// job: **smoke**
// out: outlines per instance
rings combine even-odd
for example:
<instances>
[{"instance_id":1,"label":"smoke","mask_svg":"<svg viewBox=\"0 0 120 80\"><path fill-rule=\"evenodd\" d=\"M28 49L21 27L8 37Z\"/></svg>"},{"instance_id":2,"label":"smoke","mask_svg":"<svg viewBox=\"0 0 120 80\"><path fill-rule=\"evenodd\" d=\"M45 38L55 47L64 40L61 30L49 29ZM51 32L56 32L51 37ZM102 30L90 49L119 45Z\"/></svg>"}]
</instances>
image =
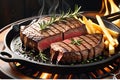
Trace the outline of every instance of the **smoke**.
<instances>
[{"instance_id":1,"label":"smoke","mask_svg":"<svg viewBox=\"0 0 120 80\"><path fill-rule=\"evenodd\" d=\"M40 7L40 11L39 9L38 15L51 14L55 13L53 14L59 14L63 12L63 11L66 12L70 9L70 7L68 3L68 2L65 1L67 0L38 0Z\"/></svg>"},{"instance_id":2,"label":"smoke","mask_svg":"<svg viewBox=\"0 0 120 80\"><path fill-rule=\"evenodd\" d=\"M43 12L45 5L45 1L43 0L38 0L40 4L41 2L42 4L42 5L38 13L38 15L42 15L43 13Z\"/></svg>"},{"instance_id":3,"label":"smoke","mask_svg":"<svg viewBox=\"0 0 120 80\"><path fill-rule=\"evenodd\" d=\"M59 0L54 0L54 3L53 4L49 10L49 12L47 13L51 14L56 13L56 11L59 5Z\"/></svg>"}]
</instances>

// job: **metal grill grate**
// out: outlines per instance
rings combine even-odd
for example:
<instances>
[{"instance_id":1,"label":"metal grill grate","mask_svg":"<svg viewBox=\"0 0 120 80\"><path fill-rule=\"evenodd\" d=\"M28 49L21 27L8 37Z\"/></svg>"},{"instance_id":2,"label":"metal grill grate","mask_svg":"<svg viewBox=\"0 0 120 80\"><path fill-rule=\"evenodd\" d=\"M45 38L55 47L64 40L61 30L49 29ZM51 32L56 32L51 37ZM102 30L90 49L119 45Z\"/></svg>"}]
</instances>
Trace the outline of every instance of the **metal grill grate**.
<instances>
[{"instance_id":1,"label":"metal grill grate","mask_svg":"<svg viewBox=\"0 0 120 80\"><path fill-rule=\"evenodd\" d=\"M23 74L32 78L41 79L39 78L52 79L96 79L105 78L109 76L113 76L113 72L114 74L118 73L118 70L120 66L120 59L116 59L118 60L115 60L112 64L108 65L105 67L95 70L91 72L88 72L80 74L60 74L50 73L42 72L38 70L35 68L28 66L21 65L20 63L15 62L14 64L18 71L19 71Z\"/></svg>"}]
</instances>

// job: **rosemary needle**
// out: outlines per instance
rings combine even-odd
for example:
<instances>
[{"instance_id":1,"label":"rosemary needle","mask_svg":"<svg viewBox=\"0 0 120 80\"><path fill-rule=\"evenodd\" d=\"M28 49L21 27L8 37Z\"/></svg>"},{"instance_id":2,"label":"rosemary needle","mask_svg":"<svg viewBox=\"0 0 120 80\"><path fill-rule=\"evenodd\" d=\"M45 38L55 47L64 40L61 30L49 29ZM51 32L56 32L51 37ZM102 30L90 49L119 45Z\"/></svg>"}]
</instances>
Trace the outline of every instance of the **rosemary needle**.
<instances>
[{"instance_id":1,"label":"rosemary needle","mask_svg":"<svg viewBox=\"0 0 120 80\"><path fill-rule=\"evenodd\" d=\"M79 45L81 44L82 40L78 39L79 40L71 39L71 44L76 45L80 46Z\"/></svg>"},{"instance_id":2,"label":"rosemary needle","mask_svg":"<svg viewBox=\"0 0 120 80\"><path fill-rule=\"evenodd\" d=\"M49 25L57 21L63 20L65 18L69 17L73 17L79 14L79 11L81 7L79 7L76 5L75 4L75 9L73 13L72 14L70 9L66 14L63 12L62 11L62 15L56 18L56 15L51 16L51 19L48 21L43 21L42 23L38 23L40 27L41 30L43 30L47 28L48 28Z\"/></svg>"},{"instance_id":3,"label":"rosemary needle","mask_svg":"<svg viewBox=\"0 0 120 80\"><path fill-rule=\"evenodd\" d=\"M38 56L40 57L42 61L44 61L48 60L48 59L45 54L40 51Z\"/></svg>"}]
</instances>

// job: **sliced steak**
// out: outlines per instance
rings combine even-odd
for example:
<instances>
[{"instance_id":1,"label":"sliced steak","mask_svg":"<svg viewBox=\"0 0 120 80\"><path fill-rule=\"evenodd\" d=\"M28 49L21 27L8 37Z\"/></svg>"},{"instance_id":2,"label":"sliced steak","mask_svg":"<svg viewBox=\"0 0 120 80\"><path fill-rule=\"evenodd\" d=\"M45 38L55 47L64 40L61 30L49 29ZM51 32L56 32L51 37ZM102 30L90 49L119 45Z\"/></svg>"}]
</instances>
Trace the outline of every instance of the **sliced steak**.
<instances>
[{"instance_id":1,"label":"sliced steak","mask_svg":"<svg viewBox=\"0 0 120 80\"><path fill-rule=\"evenodd\" d=\"M23 44L26 48L35 49L33 50L40 51L38 50L42 51L45 50L45 49L50 47L50 44L56 42L61 41L68 38L79 36L87 33L87 31L85 25L81 23L81 22L74 18L67 18L63 20L57 21L48 26L48 28L43 30L40 30L40 27L38 23L42 23L41 22L50 20L50 17L46 18L44 18L40 20L35 23L24 27L22 25L20 32L20 37Z\"/></svg>"},{"instance_id":2,"label":"sliced steak","mask_svg":"<svg viewBox=\"0 0 120 80\"><path fill-rule=\"evenodd\" d=\"M103 35L101 34L86 34L88 35L83 35L81 36L68 39L65 40L60 42L52 43L51 46L50 55L51 53L51 59L53 62L57 62L56 61L60 63L73 63L80 62L86 60L91 59L98 56L99 55L101 55L104 48L104 44ZM76 40L80 40L82 42L78 45L76 44L72 44L72 39Z\"/></svg>"}]
</instances>

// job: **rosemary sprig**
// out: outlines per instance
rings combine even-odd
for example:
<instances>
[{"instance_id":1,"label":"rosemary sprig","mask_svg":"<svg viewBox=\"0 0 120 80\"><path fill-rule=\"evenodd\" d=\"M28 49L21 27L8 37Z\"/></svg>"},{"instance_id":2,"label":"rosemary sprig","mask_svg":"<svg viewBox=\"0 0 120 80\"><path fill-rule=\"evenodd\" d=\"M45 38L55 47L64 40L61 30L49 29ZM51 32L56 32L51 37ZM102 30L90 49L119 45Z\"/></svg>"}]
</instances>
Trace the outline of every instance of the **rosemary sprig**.
<instances>
[{"instance_id":1,"label":"rosemary sprig","mask_svg":"<svg viewBox=\"0 0 120 80\"><path fill-rule=\"evenodd\" d=\"M47 59L48 61L48 59L45 54L40 51L39 50L39 54L36 56L41 58L41 60L46 62Z\"/></svg>"},{"instance_id":2,"label":"rosemary sprig","mask_svg":"<svg viewBox=\"0 0 120 80\"><path fill-rule=\"evenodd\" d=\"M63 11L62 15L57 19L60 20L61 20L68 17L73 17L79 14L79 11L81 7L79 7L76 5L75 4L75 8L74 12L70 12L72 11L70 9L65 15Z\"/></svg>"},{"instance_id":3,"label":"rosemary sprig","mask_svg":"<svg viewBox=\"0 0 120 80\"><path fill-rule=\"evenodd\" d=\"M79 40L71 39L71 44L75 45L79 45L78 46L82 43L82 40L78 39Z\"/></svg>"},{"instance_id":4,"label":"rosemary sprig","mask_svg":"<svg viewBox=\"0 0 120 80\"><path fill-rule=\"evenodd\" d=\"M57 21L63 20L64 18L71 17L77 17L75 16L79 14L79 11L81 7L79 7L76 5L75 4L75 8L74 12L70 12L72 11L70 9L65 15L64 11L61 16L57 17L56 16L56 15L51 16L51 19L48 21L44 21L41 23L37 23L40 25L40 29L43 30L47 28L48 28L49 25Z\"/></svg>"}]
</instances>

